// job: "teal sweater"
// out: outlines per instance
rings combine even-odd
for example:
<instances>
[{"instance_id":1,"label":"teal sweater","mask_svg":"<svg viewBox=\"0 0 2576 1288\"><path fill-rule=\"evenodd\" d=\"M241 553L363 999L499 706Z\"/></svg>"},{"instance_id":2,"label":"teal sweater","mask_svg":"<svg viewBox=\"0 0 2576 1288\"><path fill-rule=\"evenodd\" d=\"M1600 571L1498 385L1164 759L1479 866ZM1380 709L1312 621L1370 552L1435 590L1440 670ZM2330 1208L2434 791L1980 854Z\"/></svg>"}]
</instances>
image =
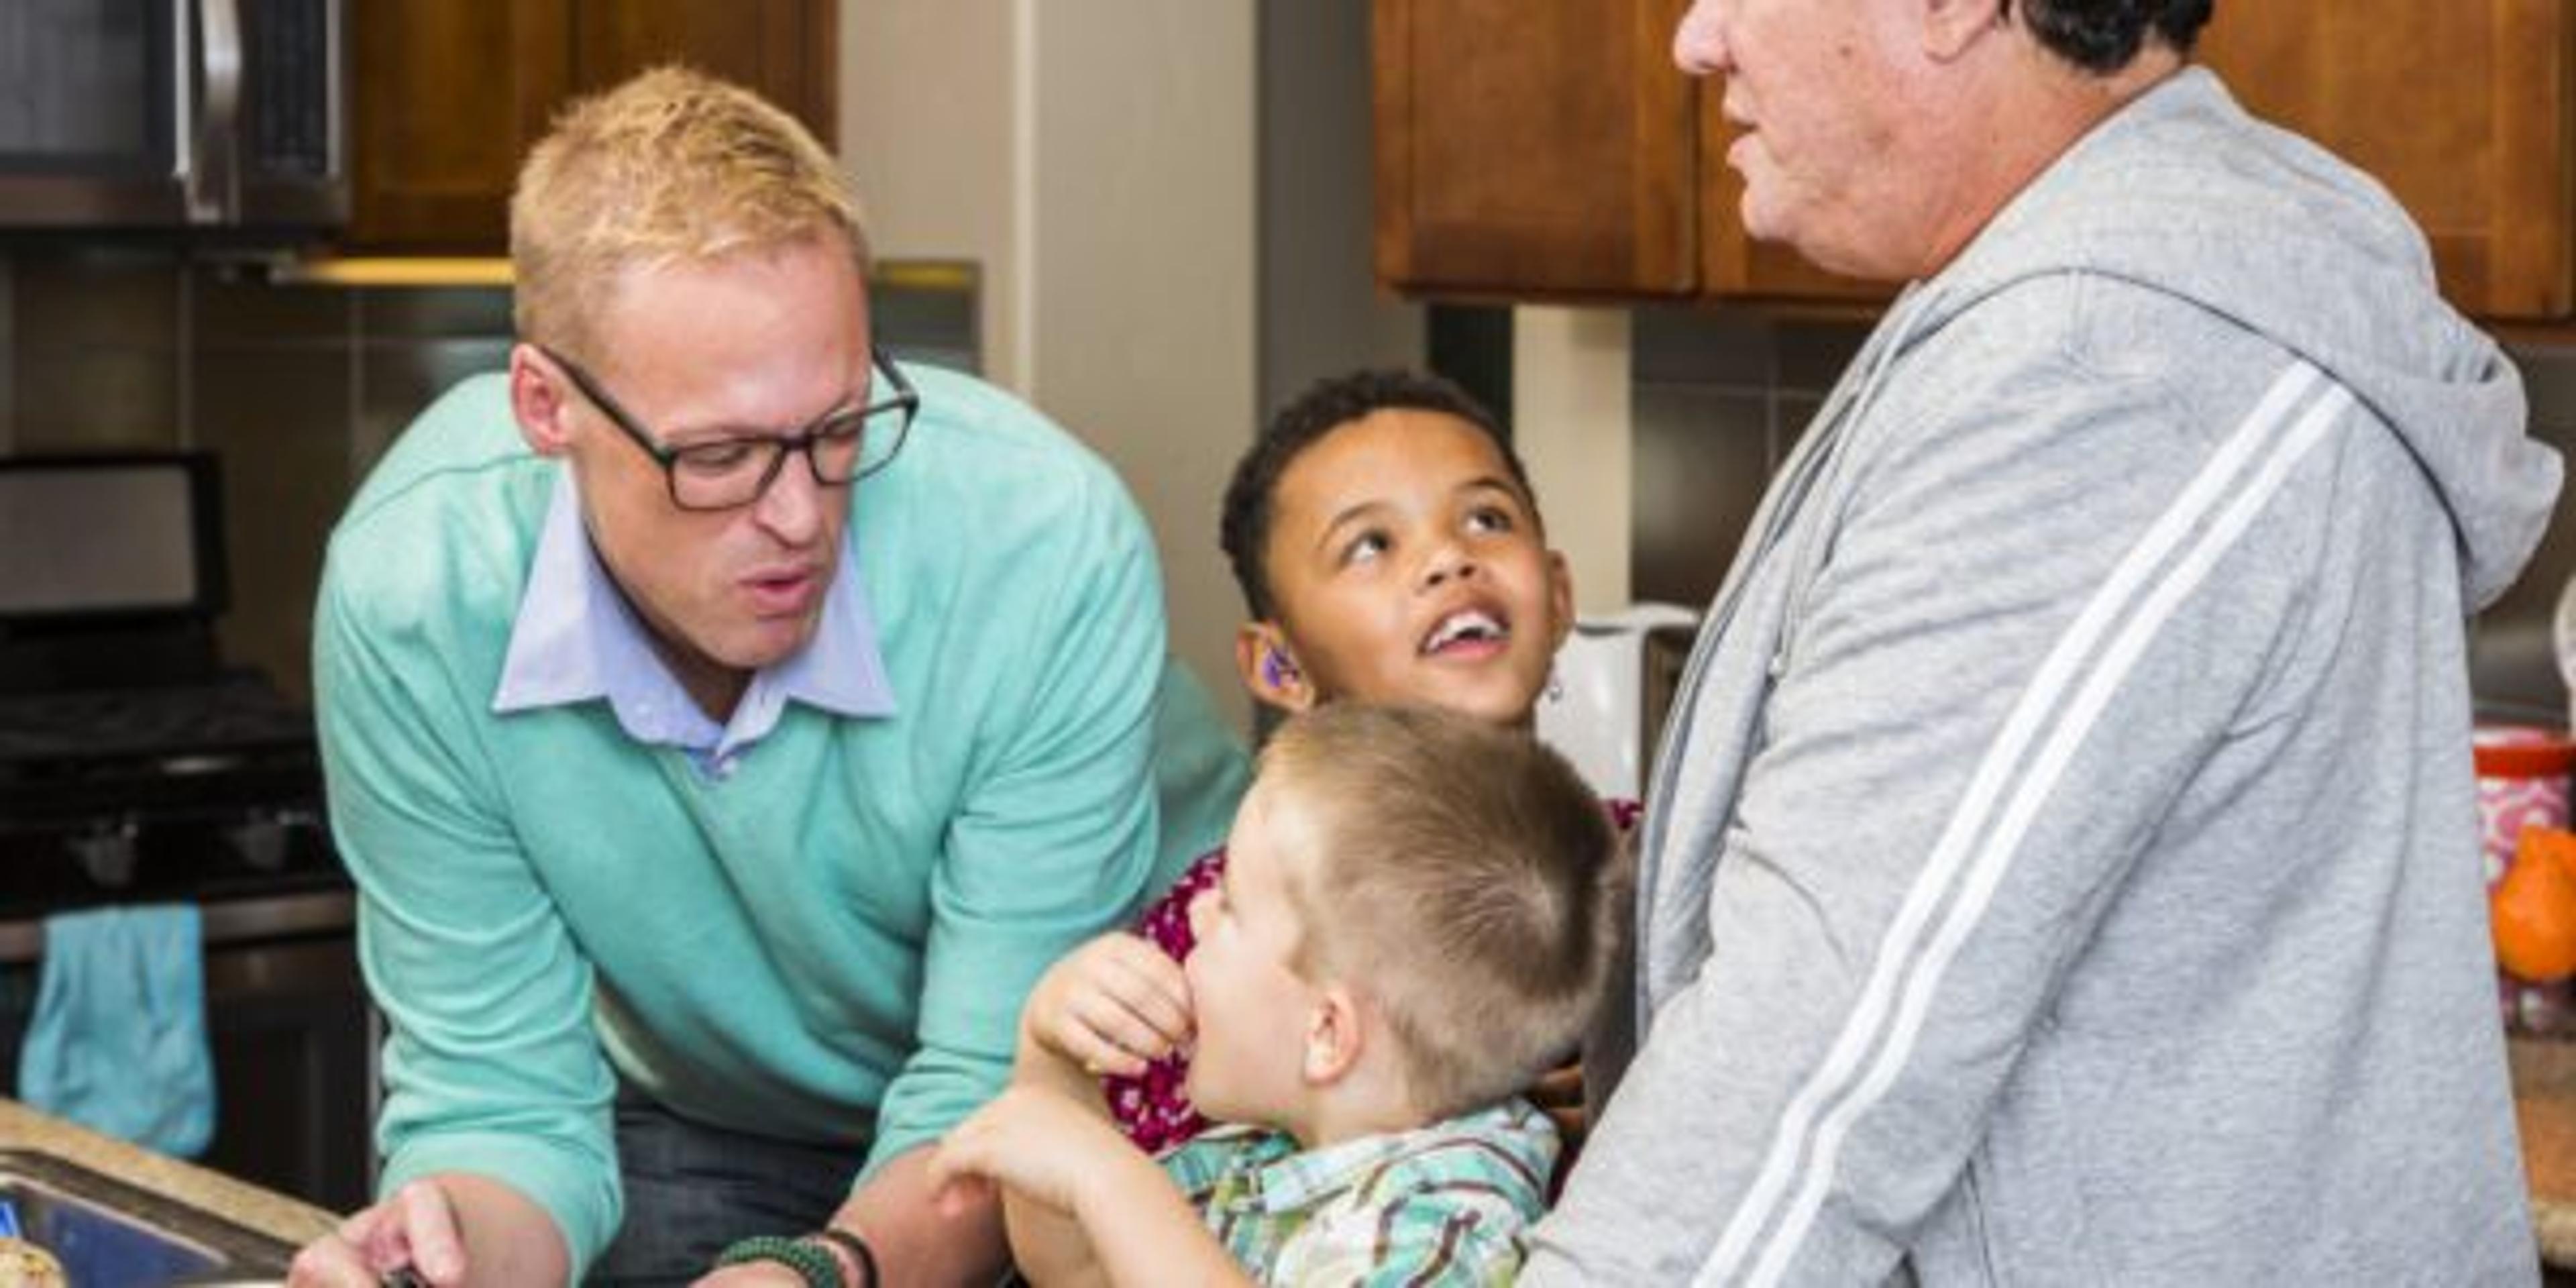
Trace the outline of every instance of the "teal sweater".
<instances>
[{"instance_id":1,"label":"teal sweater","mask_svg":"<svg viewBox=\"0 0 2576 1288\"><path fill-rule=\"evenodd\" d=\"M1163 713L1164 771L1176 808L1156 802L1158 690L1167 683L1159 573L1147 528L1110 469L1026 407L969 378L921 368L922 414L899 461L853 490L853 552L877 621L897 712L853 720L794 705L722 782L702 778L679 750L633 743L602 700L495 716L492 701L556 472L519 440L499 377L466 380L423 415L375 471L334 533L317 611L315 676L335 837L360 890L360 952L370 986L391 1024L379 1134L385 1191L426 1173L461 1170L498 1178L546 1208L564 1233L578 1276L617 1231L621 1203L609 1106L620 1074L688 1118L777 1136L848 1143L869 1169L933 1139L1005 1082L1023 995L1051 960L1130 914L1162 847L1192 854L1216 841L1243 777L1240 755L1194 703Z\"/></svg>"}]
</instances>

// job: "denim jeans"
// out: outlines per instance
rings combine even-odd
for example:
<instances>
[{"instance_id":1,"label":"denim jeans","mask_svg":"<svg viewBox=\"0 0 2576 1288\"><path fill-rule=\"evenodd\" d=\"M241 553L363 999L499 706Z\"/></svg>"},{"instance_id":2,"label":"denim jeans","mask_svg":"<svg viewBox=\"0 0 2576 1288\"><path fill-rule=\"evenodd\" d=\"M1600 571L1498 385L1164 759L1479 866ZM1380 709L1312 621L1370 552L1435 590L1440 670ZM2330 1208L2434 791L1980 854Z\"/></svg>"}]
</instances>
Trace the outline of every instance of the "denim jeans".
<instances>
[{"instance_id":1,"label":"denim jeans","mask_svg":"<svg viewBox=\"0 0 2576 1288\"><path fill-rule=\"evenodd\" d=\"M622 1088L615 1109L615 1128L625 1200L621 1231L590 1273L590 1284L628 1286L685 1284L712 1269L719 1253L735 1240L757 1235L794 1236L820 1228L841 1205L864 1158L864 1146L807 1144L740 1133L687 1121L630 1089Z\"/></svg>"}]
</instances>

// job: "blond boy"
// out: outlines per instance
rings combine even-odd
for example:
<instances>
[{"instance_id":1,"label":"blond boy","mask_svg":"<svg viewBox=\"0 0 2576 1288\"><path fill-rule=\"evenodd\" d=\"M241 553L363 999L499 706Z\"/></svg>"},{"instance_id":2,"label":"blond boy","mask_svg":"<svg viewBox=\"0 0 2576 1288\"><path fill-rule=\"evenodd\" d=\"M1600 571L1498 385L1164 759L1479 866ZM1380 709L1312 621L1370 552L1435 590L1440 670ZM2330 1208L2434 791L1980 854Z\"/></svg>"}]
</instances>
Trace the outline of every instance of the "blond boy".
<instances>
[{"instance_id":1,"label":"blond boy","mask_svg":"<svg viewBox=\"0 0 2576 1288\"><path fill-rule=\"evenodd\" d=\"M1571 1050L1601 997L1619 926L1612 834L1597 802L1563 760L1524 735L1432 709L1339 704L1297 719L1273 741L1235 823L1224 881L1192 907L1200 945L1182 967L1134 936L1106 935L1050 970L1024 1013L1014 1088L952 1132L932 1161L933 1178L970 1196L992 1181L1004 1187L1011 1246L1025 1273L1039 1284L1403 1282L1453 1284L1507 1283L1520 1263L1519 1230L1539 1215L1560 1144L1551 1122L1514 1093ZM1223 1127L1152 1161L1111 1126L1096 1074L1194 1037L1189 1095Z\"/></svg>"}]
</instances>

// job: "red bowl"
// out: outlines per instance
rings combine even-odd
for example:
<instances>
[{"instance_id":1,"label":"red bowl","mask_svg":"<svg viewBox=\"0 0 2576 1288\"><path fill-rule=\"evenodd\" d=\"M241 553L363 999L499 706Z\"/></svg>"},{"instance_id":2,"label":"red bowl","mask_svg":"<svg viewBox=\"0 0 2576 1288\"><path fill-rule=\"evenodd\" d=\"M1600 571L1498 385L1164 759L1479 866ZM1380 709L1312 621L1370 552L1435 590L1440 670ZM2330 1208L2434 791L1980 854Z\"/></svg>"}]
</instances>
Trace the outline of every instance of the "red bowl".
<instances>
[{"instance_id":1,"label":"red bowl","mask_svg":"<svg viewBox=\"0 0 2576 1288\"><path fill-rule=\"evenodd\" d=\"M2497 726L2481 726L2474 731L2473 753L2475 772L2480 778L2514 778L2565 777L2576 771L2576 741L2557 731L2535 726Z\"/></svg>"}]
</instances>

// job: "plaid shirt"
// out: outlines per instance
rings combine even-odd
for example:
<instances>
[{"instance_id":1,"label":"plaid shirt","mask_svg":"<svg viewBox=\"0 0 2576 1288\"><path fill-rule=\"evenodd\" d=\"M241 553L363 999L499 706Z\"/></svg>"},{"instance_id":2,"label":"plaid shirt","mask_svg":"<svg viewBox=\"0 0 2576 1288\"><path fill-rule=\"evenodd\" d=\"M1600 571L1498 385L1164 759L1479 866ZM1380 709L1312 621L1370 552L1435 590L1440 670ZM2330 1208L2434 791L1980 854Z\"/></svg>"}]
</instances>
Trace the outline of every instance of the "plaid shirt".
<instances>
[{"instance_id":1,"label":"plaid shirt","mask_svg":"<svg viewBox=\"0 0 2576 1288\"><path fill-rule=\"evenodd\" d=\"M1285 1133L1250 1127L1217 1128L1166 1154L1160 1161L1228 1251L1254 1278L1271 1285L1499 1286L1511 1283L1523 1260L1522 1231L1545 1211L1544 1188L1560 1147L1554 1125L1528 1102L1516 1100L1414 1131L1370 1136L1302 1153Z\"/></svg>"}]
</instances>

